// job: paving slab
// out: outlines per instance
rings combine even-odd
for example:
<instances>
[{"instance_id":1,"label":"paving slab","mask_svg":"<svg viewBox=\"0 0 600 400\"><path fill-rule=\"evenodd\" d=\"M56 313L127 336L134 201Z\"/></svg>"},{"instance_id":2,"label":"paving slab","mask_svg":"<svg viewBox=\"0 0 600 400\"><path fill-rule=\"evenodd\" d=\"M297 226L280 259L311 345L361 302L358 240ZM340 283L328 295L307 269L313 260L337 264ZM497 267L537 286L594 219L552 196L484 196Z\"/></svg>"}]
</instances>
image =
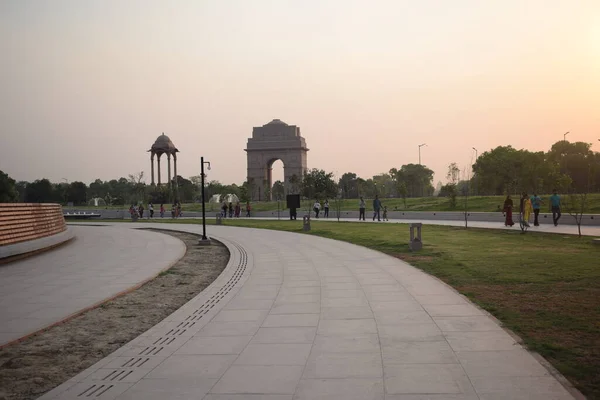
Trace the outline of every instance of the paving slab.
<instances>
[{"instance_id":1,"label":"paving slab","mask_svg":"<svg viewBox=\"0 0 600 400\"><path fill-rule=\"evenodd\" d=\"M487 399L570 399L574 398L538 359L524 349L490 316L445 284L399 260L371 250L346 243L313 236L274 231L221 226L209 228L209 234L227 245L231 253L229 264L217 280L174 314L83 374L79 381L71 380L42 399L60 399L62 393L105 391L99 398L123 399L190 398L209 400L265 399L276 400L291 399L464 400ZM202 316L193 327L175 334L174 327L200 312ZM160 228L199 232L199 226L171 224ZM128 224L115 226L125 232L139 224Z\"/></svg>"},{"instance_id":2,"label":"paving slab","mask_svg":"<svg viewBox=\"0 0 600 400\"><path fill-rule=\"evenodd\" d=\"M185 245L180 240L168 235L143 230L121 229L108 226L71 226L75 238L65 245L40 254L0 266L0 346L58 322L86 308L90 307L142 283L169 267L185 254Z\"/></svg>"}]
</instances>

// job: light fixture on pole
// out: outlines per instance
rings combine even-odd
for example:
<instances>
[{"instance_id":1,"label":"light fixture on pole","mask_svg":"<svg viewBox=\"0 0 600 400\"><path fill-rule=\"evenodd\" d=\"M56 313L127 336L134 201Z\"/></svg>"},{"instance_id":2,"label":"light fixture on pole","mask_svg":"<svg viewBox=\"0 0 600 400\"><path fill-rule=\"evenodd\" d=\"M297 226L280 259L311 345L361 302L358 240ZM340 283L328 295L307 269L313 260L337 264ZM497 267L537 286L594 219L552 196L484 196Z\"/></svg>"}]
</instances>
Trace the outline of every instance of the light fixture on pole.
<instances>
[{"instance_id":1,"label":"light fixture on pole","mask_svg":"<svg viewBox=\"0 0 600 400\"><path fill-rule=\"evenodd\" d=\"M419 154L419 165L421 165L421 147L426 146L426 144L424 143L419 145L418 144Z\"/></svg>"},{"instance_id":2,"label":"light fixture on pole","mask_svg":"<svg viewBox=\"0 0 600 400\"><path fill-rule=\"evenodd\" d=\"M205 207L205 182L204 165L207 164L208 171L211 169L210 162L205 162L203 157L201 157L201 175L202 197L202 227L203 225L202 237L199 241L199 244L204 245L210 245L210 239L207 238L206 233Z\"/></svg>"},{"instance_id":3,"label":"light fixture on pole","mask_svg":"<svg viewBox=\"0 0 600 400\"><path fill-rule=\"evenodd\" d=\"M472 147L473 151L474 149L476 153L476 161L478 157L478 150L474 147Z\"/></svg>"},{"instance_id":4,"label":"light fixture on pole","mask_svg":"<svg viewBox=\"0 0 600 400\"><path fill-rule=\"evenodd\" d=\"M566 137L570 132L571 131L566 131L568 132L564 133L563 137L563 141L566 141Z\"/></svg>"}]
</instances>

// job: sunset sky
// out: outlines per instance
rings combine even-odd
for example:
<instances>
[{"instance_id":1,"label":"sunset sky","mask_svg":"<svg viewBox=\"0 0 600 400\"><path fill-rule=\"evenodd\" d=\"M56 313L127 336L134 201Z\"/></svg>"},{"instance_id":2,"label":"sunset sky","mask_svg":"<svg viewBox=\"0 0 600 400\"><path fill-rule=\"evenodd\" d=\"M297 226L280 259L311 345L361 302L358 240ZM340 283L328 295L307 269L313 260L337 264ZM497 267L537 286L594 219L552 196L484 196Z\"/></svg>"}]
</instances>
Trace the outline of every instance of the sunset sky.
<instances>
[{"instance_id":1,"label":"sunset sky","mask_svg":"<svg viewBox=\"0 0 600 400\"><path fill-rule=\"evenodd\" d=\"M246 177L246 142L253 128L277 118L300 127L310 149L308 165L341 174L350 170L365 178L408 163L418 163L418 145L423 143L422 162L436 172L435 181L445 181L447 165L455 161L463 168L475 160L474 147L483 152L499 145L545 151L569 130L568 140L594 143L593 150L600 151L600 0L362 0L173 0L78 0L68 1L1 0L0 9L0 168L16 180L32 180L45 177L56 182L116 178L144 170L149 183L150 163L148 150L161 131L167 133L180 150L178 172L185 177L199 174L201 155L213 163L208 177L226 183L242 183ZM280 163L273 176L280 179L283 175Z\"/></svg>"}]
</instances>

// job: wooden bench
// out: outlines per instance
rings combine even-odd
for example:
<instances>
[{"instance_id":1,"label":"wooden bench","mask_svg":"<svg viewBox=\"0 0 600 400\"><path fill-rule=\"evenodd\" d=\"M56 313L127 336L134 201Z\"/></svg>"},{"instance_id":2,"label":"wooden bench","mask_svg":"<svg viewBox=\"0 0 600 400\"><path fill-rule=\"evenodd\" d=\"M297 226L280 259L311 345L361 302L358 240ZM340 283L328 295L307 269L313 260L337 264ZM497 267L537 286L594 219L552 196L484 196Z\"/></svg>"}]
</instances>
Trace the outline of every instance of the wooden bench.
<instances>
[{"instance_id":1,"label":"wooden bench","mask_svg":"<svg viewBox=\"0 0 600 400\"><path fill-rule=\"evenodd\" d=\"M63 216L62 207L58 204L54 204L42 203L38 204L32 203L0 203L0 246L4 246L41 238L57 234L67 230L67 227Z\"/></svg>"}]
</instances>

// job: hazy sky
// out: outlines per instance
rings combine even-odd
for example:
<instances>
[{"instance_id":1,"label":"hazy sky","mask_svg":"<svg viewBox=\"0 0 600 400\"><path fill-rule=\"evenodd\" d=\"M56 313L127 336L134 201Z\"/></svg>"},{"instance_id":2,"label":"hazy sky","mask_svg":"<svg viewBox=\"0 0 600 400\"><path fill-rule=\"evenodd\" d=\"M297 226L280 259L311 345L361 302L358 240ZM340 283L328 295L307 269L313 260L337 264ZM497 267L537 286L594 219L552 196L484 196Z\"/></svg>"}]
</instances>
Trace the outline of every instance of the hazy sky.
<instances>
[{"instance_id":1,"label":"hazy sky","mask_svg":"<svg viewBox=\"0 0 600 400\"><path fill-rule=\"evenodd\" d=\"M61 1L0 0L0 168L19 181L47 177L53 181L111 179L143 170L148 177L150 166L148 150L161 131L167 133L180 150L178 172L185 177L198 174L200 155L213 162L208 179L241 183L246 178L246 141L253 129L277 118L300 127L310 149L308 165L341 174L350 170L365 178L409 162L418 163L418 144L423 143L422 162L436 172L435 181L444 180L450 161L466 167L474 158L474 146L481 152L502 145L545 151L568 130L568 140L594 142L594 150L600 151L600 13L600 0L294 0L197 0L183 1L85 0ZM274 178L283 176L280 162Z\"/></svg>"}]
</instances>

